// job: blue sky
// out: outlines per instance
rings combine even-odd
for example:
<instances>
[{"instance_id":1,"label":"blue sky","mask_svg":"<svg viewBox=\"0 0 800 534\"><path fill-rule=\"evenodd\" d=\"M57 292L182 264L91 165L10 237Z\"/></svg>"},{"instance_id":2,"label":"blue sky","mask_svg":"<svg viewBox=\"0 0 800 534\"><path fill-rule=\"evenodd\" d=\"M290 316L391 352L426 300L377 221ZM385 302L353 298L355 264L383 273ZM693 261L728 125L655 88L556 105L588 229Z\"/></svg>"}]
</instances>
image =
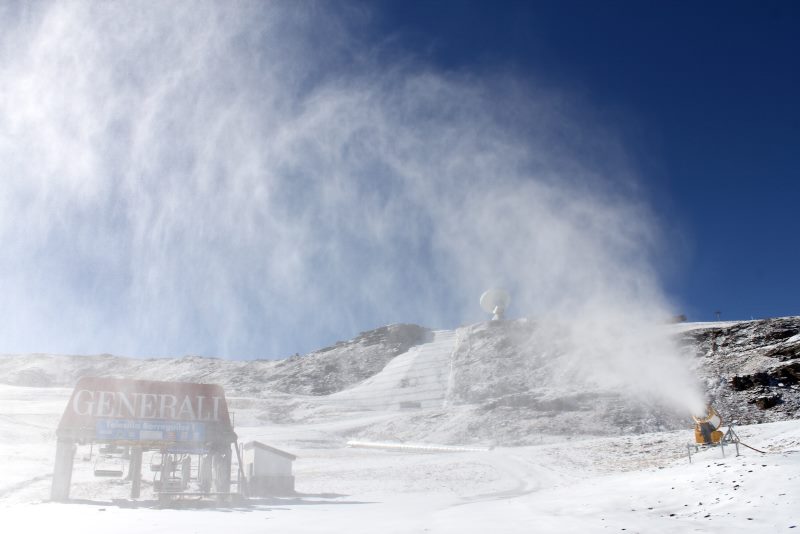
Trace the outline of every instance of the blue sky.
<instances>
[{"instance_id":1,"label":"blue sky","mask_svg":"<svg viewBox=\"0 0 800 534\"><path fill-rule=\"evenodd\" d=\"M661 218L676 229L674 253L676 263L663 272L668 290L691 320L713 320L718 309L725 320L800 315L800 220L797 204L800 190L800 6L794 1L669 2L579 1L548 2L526 1L490 2L453 0L424 2L380 1L379 32L391 36L395 47L410 51L444 69L490 73L508 70L571 93L618 132L641 173L646 194Z\"/></svg>"},{"instance_id":2,"label":"blue sky","mask_svg":"<svg viewBox=\"0 0 800 534\"><path fill-rule=\"evenodd\" d=\"M690 320L743 319L799 314L797 222L798 172L798 8L791 2L723 3L396 1L218 3L177 1L166 3L7 3L0 6L0 234L1 352L110 353L140 356L195 354L239 358L271 358L310 351L388 323L408 322L446 329L486 319L477 304L481 291L496 284L511 290L510 315L581 322L611 332L640 320L659 325L670 315L684 312Z\"/></svg>"}]
</instances>

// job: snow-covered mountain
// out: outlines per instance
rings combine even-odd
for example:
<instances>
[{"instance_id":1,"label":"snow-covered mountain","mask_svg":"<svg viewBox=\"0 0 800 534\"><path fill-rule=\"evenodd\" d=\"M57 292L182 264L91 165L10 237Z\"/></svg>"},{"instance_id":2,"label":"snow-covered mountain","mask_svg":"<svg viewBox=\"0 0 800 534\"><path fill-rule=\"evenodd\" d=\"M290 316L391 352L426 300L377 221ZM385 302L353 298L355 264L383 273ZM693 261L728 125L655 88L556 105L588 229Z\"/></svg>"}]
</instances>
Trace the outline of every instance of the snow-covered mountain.
<instances>
[{"instance_id":1,"label":"snow-covered mountain","mask_svg":"<svg viewBox=\"0 0 800 534\"><path fill-rule=\"evenodd\" d=\"M9 460L0 464L0 509L5 523L32 532L135 532L144 526L152 532L262 532L266 527L283 532L511 532L549 531L576 532L776 532L797 527L800 435L796 371L800 317L762 321L667 326L685 351L689 367L728 421L781 421L755 426L735 426L743 442L739 457L731 447L701 451L688 462L686 444L694 438L688 415L586 378L567 349L541 339L541 325L527 320L477 324L451 331L431 331L411 325L394 325L371 331L322 351L278 361L228 361L195 357L143 360L105 356L20 355L0 357L0 457ZM215 511L197 502L198 512L159 509L150 479L144 480L141 499L130 499L126 480L94 477L91 444L77 447L70 504L48 502L56 443L55 430L77 377L86 375L117 376L221 383L226 388L240 441L263 441L295 454L296 495L257 500Z\"/></svg>"},{"instance_id":2,"label":"snow-covered mountain","mask_svg":"<svg viewBox=\"0 0 800 534\"><path fill-rule=\"evenodd\" d=\"M12 385L46 387L71 387L81 376L109 376L157 380L187 381L222 384L230 394L258 394L266 391L292 393L304 395L325 395L346 389L372 376L382 370L390 360L414 346L424 343L432 337L430 330L414 325L397 324L383 327L363 333L352 340L321 349L304 356L297 355L281 360L261 360L243 361L191 356L176 358L140 359L103 355L73 356L38 354L0 356L0 383Z\"/></svg>"},{"instance_id":3,"label":"snow-covered mountain","mask_svg":"<svg viewBox=\"0 0 800 534\"><path fill-rule=\"evenodd\" d=\"M360 438L513 445L535 443L546 435L607 435L687 428L689 415L659 402L564 371L572 363L567 352L542 343L537 322L524 320L481 323L449 331L432 331L415 325L397 324L362 333L352 340L305 355L279 360L238 361L196 357L145 360L108 356L13 355L0 357L0 383L20 386L71 387L80 376L108 376L215 383L223 385L237 408L237 397L248 397L247 406L258 420L271 425L313 419L348 412L389 412L395 415L341 431L342 438ZM800 317L753 321L671 325L690 366L724 419L742 424L800 418Z\"/></svg>"}]
</instances>

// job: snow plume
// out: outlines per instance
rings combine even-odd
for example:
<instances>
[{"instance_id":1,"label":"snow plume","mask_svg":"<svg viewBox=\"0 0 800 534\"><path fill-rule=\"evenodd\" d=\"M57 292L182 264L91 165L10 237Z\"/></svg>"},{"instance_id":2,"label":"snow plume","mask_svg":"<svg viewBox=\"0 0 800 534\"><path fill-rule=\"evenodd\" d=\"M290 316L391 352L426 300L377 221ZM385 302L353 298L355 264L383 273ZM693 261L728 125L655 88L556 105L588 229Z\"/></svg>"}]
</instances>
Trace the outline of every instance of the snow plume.
<instances>
[{"instance_id":1,"label":"snow plume","mask_svg":"<svg viewBox=\"0 0 800 534\"><path fill-rule=\"evenodd\" d=\"M577 349L591 355L611 377L630 371L637 378L670 369L648 333L669 314L652 267L659 241L646 206L637 200L636 182L612 136L569 106L563 97L499 73L488 76L439 72L368 37L370 14L345 4L278 2L205 3L193 2L67 2L6 5L0 12L0 206L1 351L113 352L140 355L199 353L238 357L275 357L310 349L380 324L403 321L443 327L481 319L476 299L489 284L502 283L514 294L513 313L568 320Z\"/></svg>"}]
</instances>

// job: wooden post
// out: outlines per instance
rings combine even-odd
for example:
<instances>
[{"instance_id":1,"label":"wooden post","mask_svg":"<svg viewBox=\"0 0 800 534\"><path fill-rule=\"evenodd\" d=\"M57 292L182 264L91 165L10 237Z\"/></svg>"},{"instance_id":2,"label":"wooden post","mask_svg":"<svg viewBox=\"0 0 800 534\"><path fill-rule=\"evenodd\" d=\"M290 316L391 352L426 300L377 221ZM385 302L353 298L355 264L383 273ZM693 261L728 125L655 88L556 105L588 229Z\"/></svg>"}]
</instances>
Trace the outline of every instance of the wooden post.
<instances>
[{"instance_id":1,"label":"wooden post","mask_svg":"<svg viewBox=\"0 0 800 534\"><path fill-rule=\"evenodd\" d=\"M53 479L51 489L51 500L56 501L65 501L69 499L72 472L76 447L74 442L58 440L57 445Z\"/></svg>"}]
</instances>

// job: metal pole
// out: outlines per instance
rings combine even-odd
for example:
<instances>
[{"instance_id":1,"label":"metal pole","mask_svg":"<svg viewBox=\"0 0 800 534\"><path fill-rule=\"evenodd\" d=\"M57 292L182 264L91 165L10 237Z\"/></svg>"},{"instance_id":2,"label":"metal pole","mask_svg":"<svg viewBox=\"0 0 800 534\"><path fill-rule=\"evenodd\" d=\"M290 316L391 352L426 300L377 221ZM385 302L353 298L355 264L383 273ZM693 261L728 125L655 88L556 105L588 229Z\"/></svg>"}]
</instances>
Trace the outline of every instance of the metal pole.
<instances>
[{"instance_id":1,"label":"metal pole","mask_svg":"<svg viewBox=\"0 0 800 534\"><path fill-rule=\"evenodd\" d=\"M167 481L169 477L171 466L167 466L171 461L171 459L166 448L162 448L161 451L162 456L162 461L160 475L160 479L159 492L163 494L167 489ZM161 495L160 498L161 501Z\"/></svg>"},{"instance_id":2,"label":"metal pole","mask_svg":"<svg viewBox=\"0 0 800 534\"><path fill-rule=\"evenodd\" d=\"M239 444L235 444L236 447L237 459L239 467L237 475L239 482L237 485L237 489L241 495L247 497L249 493L247 486L248 481L244 471L244 465L242 459L242 451Z\"/></svg>"},{"instance_id":3,"label":"metal pole","mask_svg":"<svg viewBox=\"0 0 800 534\"><path fill-rule=\"evenodd\" d=\"M142 473L142 461L143 451L141 447L135 447L131 449L131 454L129 466L129 478L132 480L130 497L134 499L139 498L140 494Z\"/></svg>"},{"instance_id":4,"label":"metal pole","mask_svg":"<svg viewBox=\"0 0 800 534\"><path fill-rule=\"evenodd\" d=\"M227 447L220 450L214 456L214 462L215 488L218 493L225 494L230 494L231 474L231 446L229 443Z\"/></svg>"},{"instance_id":5,"label":"metal pole","mask_svg":"<svg viewBox=\"0 0 800 534\"><path fill-rule=\"evenodd\" d=\"M56 501L65 501L69 499L72 472L76 447L74 442L58 440L57 445L55 462L51 492L51 500Z\"/></svg>"}]
</instances>

